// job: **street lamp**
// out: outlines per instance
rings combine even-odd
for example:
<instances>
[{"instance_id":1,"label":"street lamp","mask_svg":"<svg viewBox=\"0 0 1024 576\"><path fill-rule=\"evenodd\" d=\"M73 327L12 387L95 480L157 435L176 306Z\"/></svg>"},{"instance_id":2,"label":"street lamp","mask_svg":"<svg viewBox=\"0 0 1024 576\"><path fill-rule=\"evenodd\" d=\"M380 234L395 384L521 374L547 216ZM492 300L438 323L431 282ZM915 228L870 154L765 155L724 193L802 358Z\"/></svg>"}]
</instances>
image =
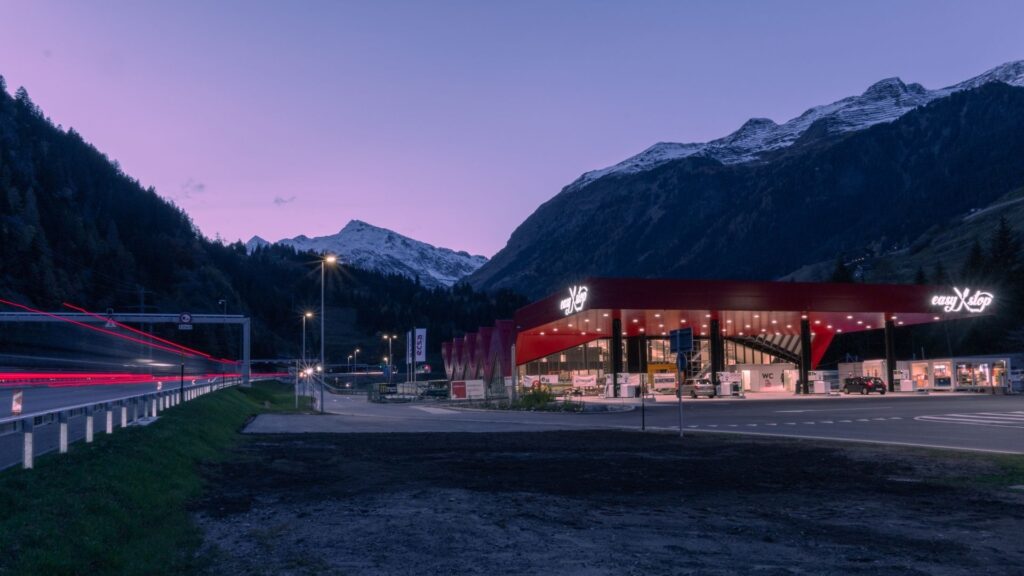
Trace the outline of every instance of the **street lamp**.
<instances>
[{"instance_id":1,"label":"street lamp","mask_svg":"<svg viewBox=\"0 0 1024 576\"><path fill-rule=\"evenodd\" d=\"M388 342L389 351L388 358L393 358L392 348L392 344L393 340L397 338L397 335L387 335L387 334L382 337ZM390 363L388 366L388 375L389 377L388 382L389 387L392 382L392 371Z\"/></svg>"},{"instance_id":2,"label":"street lamp","mask_svg":"<svg viewBox=\"0 0 1024 576\"><path fill-rule=\"evenodd\" d=\"M348 362L349 371L350 375L353 371L353 365L352 361L353 359L353 355L349 354L347 358Z\"/></svg>"},{"instance_id":3,"label":"street lamp","mask_svg":"<svg viewBox=\"0 0 1024 576\"><path fill-rule=\"evenodd\" d=\"M362 350L359 348L355 348L353 356L354 359L353 364L353 371L357 370L358 360L358 353ZM357 371L354 377L354 381L358 384L358 373Z\"/></svg>"},{"instance_id":4,"label":"street lamp","mask_svg":"<svg viewBox=\"0 0 1024 576\"><path fill-rule=\"evenodd\" d=\"M312 318L313 314L312 312L306 311L302 317L302 361L304 366L307 362L306 353L306 321L308 318Z\"/></svg>"},{"instance_id":5,"label":"street lamp","mask_svg":"<svg viewBox=\"0 0 1024 576\"><path fill-rule=\"evenodd\" d=\"M334 255L327 255L321 262L321 338L320 361L321 365L326 366L325 355L325 348L324 344L326 315L325 310L325 272L326 264L335 264L338 258Z\"/></svg>"},{"instance_id":6,"label":"street lamp","mask_svg":"<svg viewBox=\"0 0 1024 576\"><path fill-rule=\"evenodd\" d=\"M320 363L326 373L325 344L325 323L326 319L325 304L325 269L327 264L335 264L337 261L337 256L328 254L321 261L321 318ZM324 376L321 376L320 389L321 402L320 403L321 413L324 412L323 398Z\"/></svg>"}]
</instances>

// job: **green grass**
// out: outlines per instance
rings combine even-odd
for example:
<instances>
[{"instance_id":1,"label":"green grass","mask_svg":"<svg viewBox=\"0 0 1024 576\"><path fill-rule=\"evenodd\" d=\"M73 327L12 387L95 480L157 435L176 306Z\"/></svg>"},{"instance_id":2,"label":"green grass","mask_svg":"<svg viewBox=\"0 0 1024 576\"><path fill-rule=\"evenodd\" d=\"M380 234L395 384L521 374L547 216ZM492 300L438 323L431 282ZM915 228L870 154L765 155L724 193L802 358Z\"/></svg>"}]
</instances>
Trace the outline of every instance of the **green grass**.
<instances>
[{"instance_id":1,"label":"green grass","mask_svg":"<svg viewBox=\"0 0 1024 576\"><path fill-rule=\"evenodd\" d=\"M112 435L98 434L94 444L74 443L67 455L49 455L37 459L35 470L13 469L0 473L0 575L27 574L178 574L198 571L195 553L202 540L187 511L187 504L202 493L201 463L224 457L229 448L246 439L238 432L250 417L264 411L294 411L292 387L277 383L258 383L251 389L230 388L165 411L154 425L118 430Z\"/></svg>"}]
</instances>

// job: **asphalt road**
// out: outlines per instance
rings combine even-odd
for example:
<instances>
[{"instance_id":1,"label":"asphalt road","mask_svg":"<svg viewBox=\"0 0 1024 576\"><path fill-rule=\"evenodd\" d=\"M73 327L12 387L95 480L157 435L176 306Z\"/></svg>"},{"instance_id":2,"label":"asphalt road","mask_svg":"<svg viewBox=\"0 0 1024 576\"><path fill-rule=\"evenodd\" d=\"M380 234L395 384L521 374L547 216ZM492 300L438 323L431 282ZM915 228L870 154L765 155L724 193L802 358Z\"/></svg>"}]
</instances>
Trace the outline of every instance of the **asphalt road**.
<instances>
[{"instance_id":1,"label":"asphalt road","mask_svg":"<svg viewBox=\"0 0 1024 576\"><path fill-rule=\"evenodd\" d=\"M952 395L910 396L853 396L772 400L686 400L683 405L683 432L707 432L764 435L883 443L967 450L1024 454L1024 396ZM456 409L443 404L372 404L359 397L328 395L327 408L335 417L263 415L246 430L250 432L434 432L449 431L476 432L575 429L639 429L643 423L648 429L661 431L678 430L679 419L677 403L671 402L648 404L643 412L639 409L625 412L573 414Z\"/></svg>"},{"instance_id":2,"label":"asphalt road","mask_svg":"<svg viewBox=\"0 0 1024 576\"><path fill-rule=\"evenodd\" d=\"M51 387L23 388L23 415L89 404L98 404L156 391L158 386L154 383L99 386ZM0 470L22 463L23 435L18 431L13 431L2 421L11 418L12 389L1 389L0 394ZM58 449L59 427L55 421L46 421L34 428L34 452L37 456ZM68 418L69 444L84 439L86 418L81 413ZM97 411L94 418L94 433L99 436L105 429L105 412ZM161 390L178 390L179 382L176 378L162 383ZM210 383L220 379L185 379L186 388L194 383L200 385ZM120 428L120 407L115 407L112 422L114 430Z\"/></svg>"}]
</instances>

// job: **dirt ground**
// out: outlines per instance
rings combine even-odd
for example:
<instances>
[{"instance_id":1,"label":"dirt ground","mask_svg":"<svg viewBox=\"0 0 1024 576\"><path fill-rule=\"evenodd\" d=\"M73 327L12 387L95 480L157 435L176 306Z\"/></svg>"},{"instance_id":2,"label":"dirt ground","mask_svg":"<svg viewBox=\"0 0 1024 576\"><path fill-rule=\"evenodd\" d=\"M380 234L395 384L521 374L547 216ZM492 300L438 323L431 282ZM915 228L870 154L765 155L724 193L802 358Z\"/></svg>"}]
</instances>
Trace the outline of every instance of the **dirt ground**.
<instances>
[{"instance_id":1,"label":"dirt ground","mask_svg":"<svg viewBox=\"0 0 1024 576\"><path fill-rule=\"evenodd\" d=\"M565 574L571 575L750 574L987 574L1024 574L1024 493L966 480L996 474L1002 470L988 458L957 454L795 441L694 435L682 441L672 435L623 432L551 432L543 433L464 434L267 435L248 441L234 458L208 468L209 494L193 511L203 531L210 574L391 574L458 575Z\"/></svg>"}]
</instances>

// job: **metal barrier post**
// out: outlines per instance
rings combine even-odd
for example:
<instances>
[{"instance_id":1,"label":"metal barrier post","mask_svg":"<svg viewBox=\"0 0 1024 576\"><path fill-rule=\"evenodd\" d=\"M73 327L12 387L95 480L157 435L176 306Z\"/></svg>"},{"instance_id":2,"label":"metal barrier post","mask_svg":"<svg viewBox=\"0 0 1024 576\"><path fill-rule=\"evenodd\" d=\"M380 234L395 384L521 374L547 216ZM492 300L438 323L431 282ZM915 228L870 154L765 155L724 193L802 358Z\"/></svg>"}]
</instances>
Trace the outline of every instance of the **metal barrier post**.
<instances>
[{"instance_id":1,"label":"metal barrier post","mask_svg":"<svg viewBox=\"0 0 1024 576\"><path fill-rule=\"evenodd\" d=\"M103 405L105 414L105 432L109 435L113 433L113 416L112 405L109 403Z\"/></svg>"},{"instance_id":2,"label":"metal barrier post","mask_svg":"<svg viewBox=\"0 0 1024 576\"><path fill-rule=\"evenodd\" d=\"M121 422L121 428L127 428L128 416L127 400L120 402Z\"/></svg>"},{"instance_id":3,"label":"metal barrier post","mask_svg":"<svg viewBox=\"0 0 1024 576\"><path fill-rule=\"evenodd\" d=\"M23 442L23 468L28 469L32 469L34 463L33 459L34 455L34 449L33 445L34 435L34 418L27 418L22 420Z\"/></svg>"},{"instance_id":4,"label":"metal barrier post","mask_svg":"<svg viewBox=\"0 0 1024 576\"><path fill-rule=\"evenodd\" d=\"M85 435L85 442L89 443L93 442L94 423L93 406L85 407L86 426Z\"/></svg>"},{"instance_id":5,"label":"metal barrier post","mask_svg":"<svg viewBox=\"0 0 1024 576\"><path fill-rule=\"evenodd\" d=\"M60 412L58 417L59 425L59 453L67 453L68 449L68 413L65 411Z\"/></svg>"}]
</instances>

